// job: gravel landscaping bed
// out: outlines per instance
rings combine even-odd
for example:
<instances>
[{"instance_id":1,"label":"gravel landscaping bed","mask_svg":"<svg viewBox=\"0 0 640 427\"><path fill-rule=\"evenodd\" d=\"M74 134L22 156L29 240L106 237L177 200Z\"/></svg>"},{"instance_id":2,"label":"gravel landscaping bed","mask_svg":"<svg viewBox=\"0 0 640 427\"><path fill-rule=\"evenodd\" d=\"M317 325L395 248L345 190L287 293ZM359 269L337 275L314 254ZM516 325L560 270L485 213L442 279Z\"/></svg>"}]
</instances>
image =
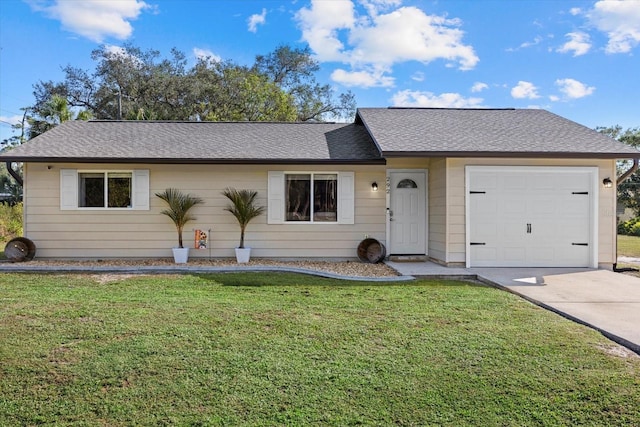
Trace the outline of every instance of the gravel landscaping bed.
<instances>
[{"instance_id":1,"label":"gravel landscaping bed","mask_svg":"<svg viewBox=\"0 0 640 427\"><path fill-rule=\"evenodd\" d=\"M227 268L238 267L242 268L253 267L284 267L304 269L326 272L345 276L360 277L397 277L400 273L383 263L373 264L356 261L311 261L307 260L293 261L282 261L256 258L245 264L239 264L233 259L221 259L191 258L187 264L175 264L172 258L164 258L162 259L110 260L34 260L26 262L14 263L5 261L1 265L5 269L17 268L21 269L33 267L37 269L49 267L84 267L91 268L98 267L102 268L115 267L164 267L203 268L210 267Z\"/></svg>"}]
</instances>

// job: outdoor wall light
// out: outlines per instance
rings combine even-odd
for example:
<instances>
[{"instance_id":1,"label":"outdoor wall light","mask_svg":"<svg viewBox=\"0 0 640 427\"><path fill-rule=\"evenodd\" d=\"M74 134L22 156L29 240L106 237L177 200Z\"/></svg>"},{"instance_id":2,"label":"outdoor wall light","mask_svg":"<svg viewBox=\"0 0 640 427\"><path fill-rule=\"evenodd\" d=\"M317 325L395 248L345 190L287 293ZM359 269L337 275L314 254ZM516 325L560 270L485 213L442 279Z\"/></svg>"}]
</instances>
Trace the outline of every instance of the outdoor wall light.
<instances>
[{"instance_id":1,"label":"outdoor wall light","mask_svg":"<svg viewBox=\"0 0 640 427\"><path fill-rule=\"evenodd\" d=\"M607 188L611 188L613 187L613 183L611 179L607 177L602 182L604 187Z\"/></svg>"},{"instance_id":2,"label":"outdoor wall light","mask_svg":"<svg viewBox=\"0 0 640 427\"><path fill-rule=\"evenodd\" d=\"M373 192L378 191L378 186L377 182L373 182L371 185L371 188Z\"/></svg>"}]
</instances>

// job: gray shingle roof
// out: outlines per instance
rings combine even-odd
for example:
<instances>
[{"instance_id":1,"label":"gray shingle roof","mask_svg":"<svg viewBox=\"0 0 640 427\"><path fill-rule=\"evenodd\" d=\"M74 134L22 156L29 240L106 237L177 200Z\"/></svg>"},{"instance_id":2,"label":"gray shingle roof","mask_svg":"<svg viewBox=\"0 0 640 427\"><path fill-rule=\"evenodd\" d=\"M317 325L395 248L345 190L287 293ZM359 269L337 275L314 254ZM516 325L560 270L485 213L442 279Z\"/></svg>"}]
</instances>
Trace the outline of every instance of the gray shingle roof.
<instances>
[{"instance_id":1,"label":"gray shingle roof","mask_svg":"<svg viewBox=\"0 0 640 427\"><path fill-rule=\"evenodd\" d=\"M24 161L133 162L166 163L292 163L384 163L364 126L352 124L239 122L235 123L217 122L87 121L69 121L0 156L1 160Z\"/></svg>"},{"instance_id":2,"label":"gray shingle roof","mask_svg":"<svg viewBox=\"0 0 640 427\"><path fill-rule=\"evenodd\" d=\"M589 158L640 158L637 150L581 125L546 111L534 109L470 109L364 108L358 110L355 124L306 123L222 122L76 121L67 122L8 152L0 154L0 160L38 162L195 163L297 163L303 164L324 163L384 163L383 157L425 156L432 157L562 157Z\"/></svg>"},{"instance_id":3,"label":"gray shingle roof","mask_svg":"<svg viewBox=\"0 0 640 427\"><path fill-rule=\"evenodd\" d=\"M363 122L370 132L384 157L405 156L422 156L479 157L494 156L627 158L640 157L640 153L633 148L579 124L544 110L534 109L448 109L426 108L363 108L358 110L357 122Z\"/></svg>"}]
</instances>

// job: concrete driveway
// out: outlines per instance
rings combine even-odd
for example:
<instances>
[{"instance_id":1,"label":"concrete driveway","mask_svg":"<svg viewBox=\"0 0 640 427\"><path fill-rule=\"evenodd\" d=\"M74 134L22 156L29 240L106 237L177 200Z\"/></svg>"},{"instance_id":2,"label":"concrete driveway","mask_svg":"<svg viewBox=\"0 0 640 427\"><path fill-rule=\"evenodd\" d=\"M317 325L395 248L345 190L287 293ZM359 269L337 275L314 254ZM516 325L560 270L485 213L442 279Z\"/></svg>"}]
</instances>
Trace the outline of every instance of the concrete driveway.
<instances>
[{"instance_id":1,"label":"concrete driveway","mask_svg":"<svg viewBox=\"0 0 640 427\"><path fill-rule=\"evenodd\" d=\"M430 262L416 263L387 262L402 274L418 277L474 278L517 294L530 301L570 319L598 330L609 338L640 354L640 278L605 270L569 268L448 268Z\"/></svg>"},{"instance_id":2,"label":"concrete driveway","mask_svg":"<svg viewBox=\"0 0 640 427\"><path fill-rule=\"evenodd\" d=\"M487 271L483 268L479 275L502 287L531 301L573 320L598 330L611 339L640 354L640 278L605 270L595 270L576 272L570 272L536 271L520 270L518 275L514 270L510 275L503 271ZM511 269L493 269L497 270L513 270Z\"/></svg>"}]
</instances>

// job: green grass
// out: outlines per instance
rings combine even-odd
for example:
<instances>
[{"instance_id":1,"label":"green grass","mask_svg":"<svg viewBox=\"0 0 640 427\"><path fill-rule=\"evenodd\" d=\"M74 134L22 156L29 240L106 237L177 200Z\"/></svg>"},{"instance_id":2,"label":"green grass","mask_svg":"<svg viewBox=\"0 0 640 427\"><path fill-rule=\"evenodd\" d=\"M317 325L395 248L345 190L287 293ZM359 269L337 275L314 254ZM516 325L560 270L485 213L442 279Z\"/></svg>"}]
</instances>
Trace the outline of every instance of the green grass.
<instances>
[{"instance_id":1,"label":"green grass","mask_svg":"<svg viewBox=\"0 0 640 427\"><path fill-rule=\"evenodd\" d=\"M618 256L624 256L631 257L640 258L640 237L634 236L618 235Z\"/></svg>"},{"instance_id":2,"label":"green grass","mask_svg":"<svg viewBox=\"0 0 640 427\"><path fill-rule=\"evenodd\" d=\"M26 275L0 275L0 425L337 425L636 425L640 424L640 358L614 356L604 350L613 345L597 333L523 301L515 296L492 288L451 281L423 281L399 284L352 283L288 274L234 274L139 277L103 284L87 276Z\"/></svg>"}]
</instances>

